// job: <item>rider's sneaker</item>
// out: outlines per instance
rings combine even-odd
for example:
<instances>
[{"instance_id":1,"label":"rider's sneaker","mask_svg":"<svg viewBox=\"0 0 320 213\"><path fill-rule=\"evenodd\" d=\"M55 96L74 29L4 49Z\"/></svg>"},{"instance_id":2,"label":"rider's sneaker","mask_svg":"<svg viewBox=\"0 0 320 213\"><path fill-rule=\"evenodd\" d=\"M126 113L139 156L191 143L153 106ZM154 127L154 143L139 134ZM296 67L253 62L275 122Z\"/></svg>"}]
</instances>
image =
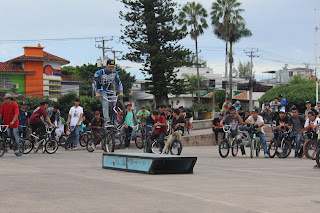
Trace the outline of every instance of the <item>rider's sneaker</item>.
<instances>
[{"instance_id":1,"label":"rider's sneaker","mask_svg":"<svg viewBox=\"0 0 320 213\"><path fill-rule=\"evenodd\" d=\"M264 155L265 158L269 158L269 155L268 154L264 154Z\"/></svg>"},{"instance_id":2,"label":"rider's sneaker","mask_svg":"<svg viewBox=\"0 0 320 213\"><path fill-rule=\"evenodd\" d=\"M242 155L243 158L247 158L247 155L245 154Z\"/></svg>"}]
</instances>

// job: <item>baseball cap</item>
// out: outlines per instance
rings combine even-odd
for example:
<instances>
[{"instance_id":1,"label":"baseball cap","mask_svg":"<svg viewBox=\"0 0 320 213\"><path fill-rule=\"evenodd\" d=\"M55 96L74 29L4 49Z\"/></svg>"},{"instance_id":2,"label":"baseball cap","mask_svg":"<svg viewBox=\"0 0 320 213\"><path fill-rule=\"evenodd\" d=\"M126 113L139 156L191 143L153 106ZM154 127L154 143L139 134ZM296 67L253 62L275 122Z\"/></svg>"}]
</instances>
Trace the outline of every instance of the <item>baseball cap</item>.
<instances>
[{"instance_id":1,"label":"baseball cap","mask_svg":"<svg viewBox=\"0 0 320 213\"><path fill-rule=\"evenodd\" d=\"M99 111L95 111L96 116L97 114L101 114L100 113Z\"/></svg>"},{"instance_id":2,"label":"baseball cap","mask_svg":"<svg viewBox=\"0 0 320 213\"><path fill-rule=\"evenodd\" d=\"M306 101L305 104L311 103L310 104L312 103L310 101Z\"/></svg>"},{"instance_id":3,"label":"baseball cap","mask_svg":"<svg viewBox=\"0 0 320 213\"><path fill-rule=\"evenodd\" d=\"M286 113L285 108L281 108L279 112L282 113Z\"/></svg>"},{"instance_id":4,"label":"baseball cap","mask_svg":"<svg viewBox=\"0 0 320 213\"><path fill-rule=\"evenodd\" d=\"M107 60L107 65L111 67L114 67L115 65L115 61L111 59Z\"/></svg>"},{"instance_id":5,"label":"baseball cap","mask_svg":"<svg viewBox=\"0 0 320 213\"><path fill-rule=\"evenodd\" d=\"M141 105L143 106L140 108L145 109L146 108L145 105Z\"/></svg>"},{"instance_id":6,"label":"baseball cap","mask_svg":"<svg viewBox=\"0 0 320 213\"><path fill-rule=\"evenodd\" d=\"M283 95L281 94L279 94L279 97L283 97Z\"/></svg>"},{"instance_id":7,"label":"baseball cap","mask_svg":"<svg viewBox=\"0 0 320 213\"><path fill-rule=\"evenodd\" d=\"M7 93L6 93L4 97L4 99L10 98L11 100L13 98L11 94Z\"/></svg>"},{"instance_id":8,"label":"baseball cap","mask_svg":"<svg viewBox=\"0 0 320 213\"><path fill-rule=\"evenodd\" d=\"M251 109L250 112L258 112L258 110L254 108L255 109Z\"/></svg>"},{"instance_id":9,"label":"baseball cap","mask_svg":"<svg viewBox=\"0 0 320 213\"><path fill-rule=\"evenodd\" d=\"M21 105L26 105L26 101L25 103L24 101L19 104Z\"/></svg>"},{"instance_id":10,"label":"baseball cap","mask_svg":"<svg viewBox=\"0 0 320 213\"><path fill-rule=\"evenodd\" d=\"M240 104L240 101L236 101L235 104Z\"/></svg>"},{"instance_id":11,"label":"baseball cap","mask_svg":"<svg viewBox=\"0 0 320 213\"><path fill-rule=\"evenodd\" d=\"M126 105L128 106L132 106L132 103L130 102Z\"/></svg>"}]
</instances>

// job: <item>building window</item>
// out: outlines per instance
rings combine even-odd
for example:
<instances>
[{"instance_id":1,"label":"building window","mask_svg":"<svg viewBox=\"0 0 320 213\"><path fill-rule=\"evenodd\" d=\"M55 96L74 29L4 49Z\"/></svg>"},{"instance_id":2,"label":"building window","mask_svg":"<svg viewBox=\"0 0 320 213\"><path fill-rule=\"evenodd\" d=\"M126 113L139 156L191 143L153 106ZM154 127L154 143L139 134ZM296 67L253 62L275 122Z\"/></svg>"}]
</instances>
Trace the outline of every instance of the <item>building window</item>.
<instances>
[{"instance_id":1,"label":"building window","mask_svg":"<svg viewBox=\"0 0 320 213\"><path fill-rule=\"evenodd\" d=\"M49 86L49 90L60 90L61 88L57 86Z\"/></svg>"},{"instance_id":2,"label":"building window","mask_svg":"<svg viewBox=\"0 0 320 213\"><path fill-rule=\"evenodd\" d=\"M10 78L0 77L0 89L11 89L12 87L12 78Z\"/></svg>"},{"instance_id":3,"label":"building window","mask_svg":"<svg viewBox=\"0 0 320 213\"><path fill-rule=\"evenodd\" d=\"M57 97L61 96L61 93L57 92L53 92L49 91L49 96L53 97Z\"/></svg>"},{"instance_id":4,"label":"building window","mask_svg":"<svg viewBox=\"0 0 320 213\"><path fill-rule=\"evenodd\" d=\"M59 81L55 81L49 80L49 84L54 85L61 85L61 82Z\"/></svg>"}]
</instances>

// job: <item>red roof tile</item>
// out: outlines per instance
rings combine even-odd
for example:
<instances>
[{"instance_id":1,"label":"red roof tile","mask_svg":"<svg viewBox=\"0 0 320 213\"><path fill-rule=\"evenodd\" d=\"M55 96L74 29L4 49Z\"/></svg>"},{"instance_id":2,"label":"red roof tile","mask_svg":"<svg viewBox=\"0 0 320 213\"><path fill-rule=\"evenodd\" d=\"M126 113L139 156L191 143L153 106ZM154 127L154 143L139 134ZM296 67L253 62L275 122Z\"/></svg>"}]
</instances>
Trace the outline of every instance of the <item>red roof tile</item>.
<instances>
[{"instance_id":1,"label":"red roof tile","mask_svg":"<svg viewBox=\"0 0 320 213\"><path fill-rule=\"evenodd\" d=\"M61 77L62 81L70 81L79 82L83 82L83 80L70 76L62 74Z\"/></svg>"},{"instance_id":2,"label":"red roof tile","mask_svg":"<svg viewBox=\"0 0 320 213\"><path fill-rule=\"evenodd\" d=\"M71 62L67 60L57 56L51 54L44 51L43 52L43 57L35 56L27 56L23 55L15 58L8 61L7 62L21 61L30 60L34 60L39 61L37 60L44 61L59 61L67 63L66 64Z\"/></svg>"},{"instance_id":3,"label":"red roof tile","mask_svg":"<svg viewBox=\"0 0 320 213\"><path fill-rule=\"evenodd\" d=\"M31 71L26 71L20 66L13 63L4 62L6 63L4 63L0 62L0 72L11 72L26 73L30 73L30 74L34 72Z\"/></svg>"}]
</instances>

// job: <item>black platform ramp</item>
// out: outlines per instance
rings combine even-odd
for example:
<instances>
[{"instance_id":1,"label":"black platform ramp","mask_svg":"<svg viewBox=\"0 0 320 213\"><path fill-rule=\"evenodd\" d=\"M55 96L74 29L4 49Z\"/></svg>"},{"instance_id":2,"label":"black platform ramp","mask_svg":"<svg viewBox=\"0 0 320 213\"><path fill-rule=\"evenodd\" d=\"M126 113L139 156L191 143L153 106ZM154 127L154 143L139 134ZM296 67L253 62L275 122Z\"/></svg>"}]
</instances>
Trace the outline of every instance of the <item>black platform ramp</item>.
<instances>
[{"instance_id":1,"label":"black platform ramp","mask_svg":"<svg viewBox=\"0 0 320 213\"><path fill-rule=\"evenodd\" d=\"M193 169L197 160L197 157L193 157L170 155L166 155L143 153L104 153L102 157L102 164L103 168L108 169L120 170L124 171L145 173L150 174L193 174Z\"/></svg>"}]
</instances>

